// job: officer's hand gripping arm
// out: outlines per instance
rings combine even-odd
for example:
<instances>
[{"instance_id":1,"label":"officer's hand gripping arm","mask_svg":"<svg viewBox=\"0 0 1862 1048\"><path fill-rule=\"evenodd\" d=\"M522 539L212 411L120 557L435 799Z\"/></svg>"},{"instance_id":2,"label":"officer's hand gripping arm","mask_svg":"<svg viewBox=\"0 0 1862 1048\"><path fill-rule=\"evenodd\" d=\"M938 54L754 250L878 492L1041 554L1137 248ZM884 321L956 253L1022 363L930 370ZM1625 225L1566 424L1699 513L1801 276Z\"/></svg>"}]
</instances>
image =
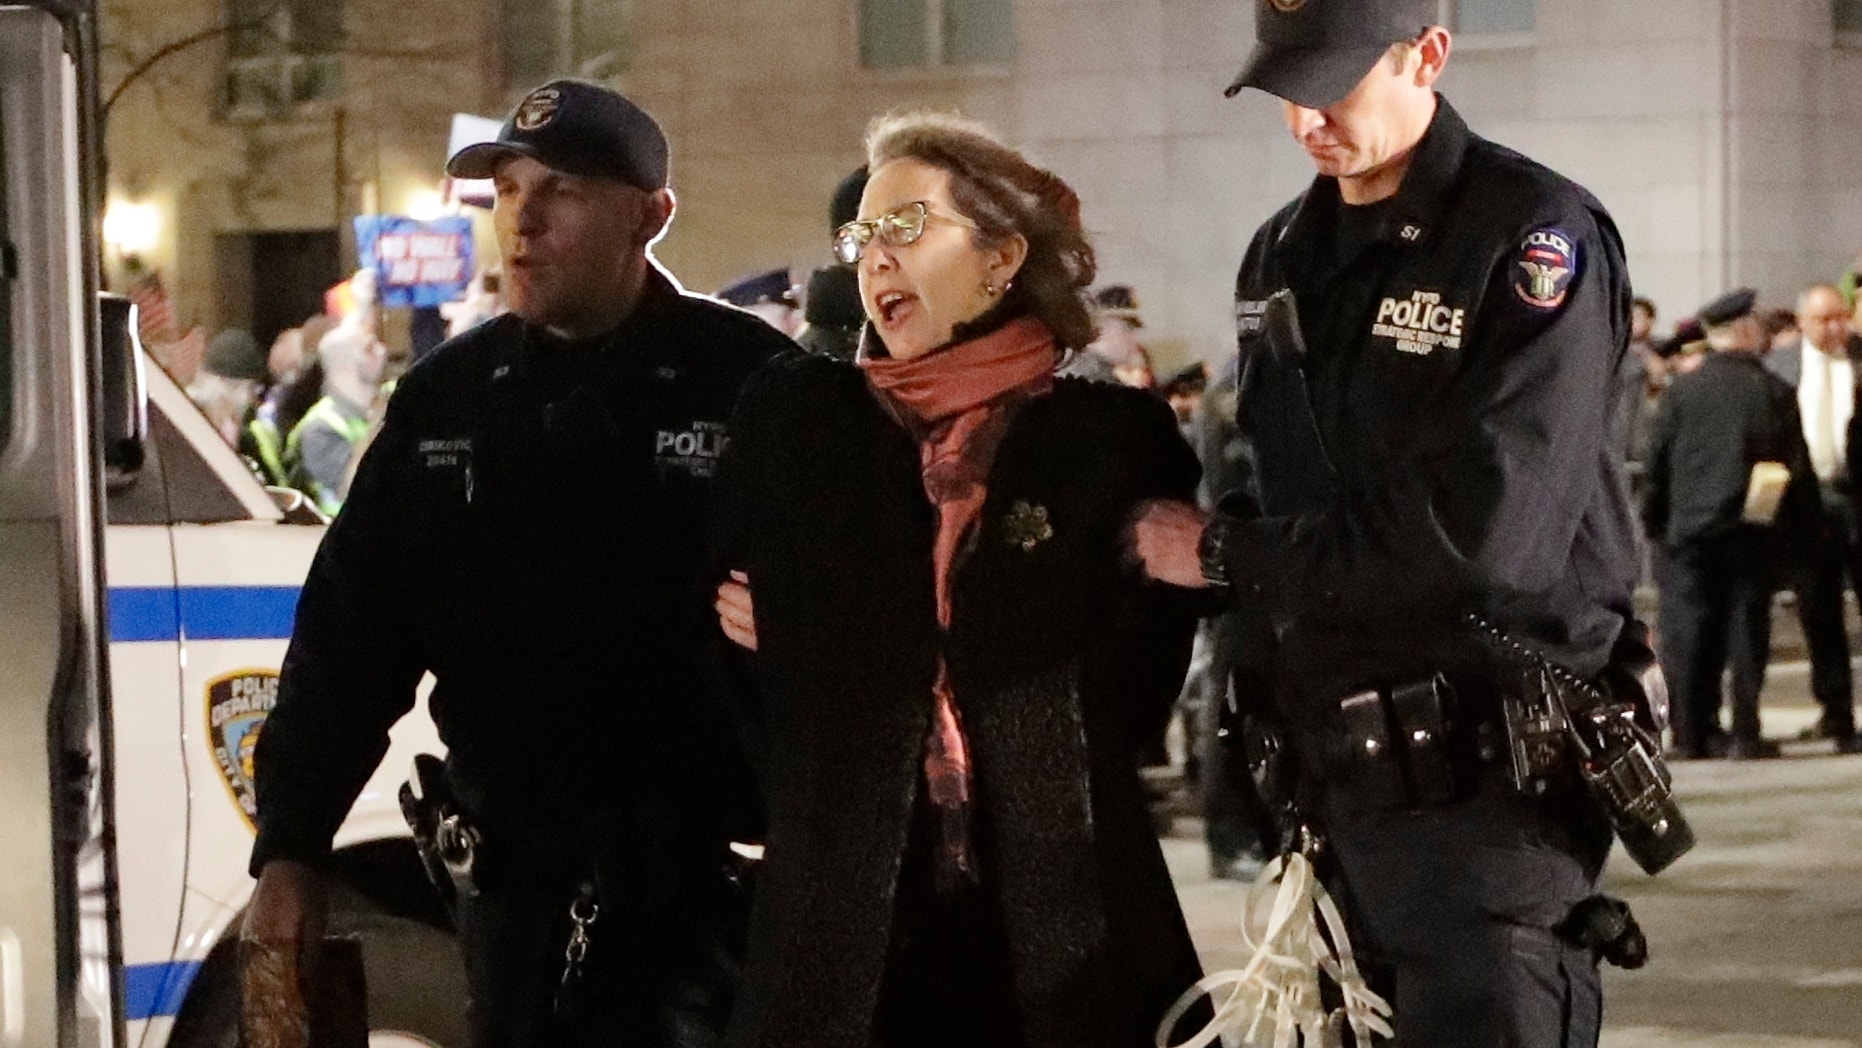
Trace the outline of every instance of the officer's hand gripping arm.
<instances>
[{"instance_id":1,"label":"officer's hand gripping arm","mask_svg":"<svg viewBox=\"0 0 1862 1048\"><path fill-rule=\"evenodd\" d=\"M1143 579L1135 572L1128 575L1114 613L1113 641L1118 651L1113 664L1124 679L1118 693L1132 697L1130 739L1157 738L1170 717L1188 669L1198 617L1214 609L1202 590L1163 585ZM1192 504L1200 475L1197 459L1176 427L1174 417L1164 404L1146 402L1136 413L1131 475L1137 487L1129 494L1139 506L1159 500Z\"/></svg>"}]
</instances>

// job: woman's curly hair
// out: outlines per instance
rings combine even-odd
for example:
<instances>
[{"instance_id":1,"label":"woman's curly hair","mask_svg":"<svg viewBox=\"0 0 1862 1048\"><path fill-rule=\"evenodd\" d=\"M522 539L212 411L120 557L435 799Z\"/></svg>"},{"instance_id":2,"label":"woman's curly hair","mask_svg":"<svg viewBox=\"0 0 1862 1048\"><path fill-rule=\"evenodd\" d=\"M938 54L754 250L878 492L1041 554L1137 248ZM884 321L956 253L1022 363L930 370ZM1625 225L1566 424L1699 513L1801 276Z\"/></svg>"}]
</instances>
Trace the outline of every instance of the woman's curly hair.
<instances>
[{"instance_id":1,"label":"woman's curly hair","mask_svg":"<svg viewBox=\"0 0 1862 1048\"><path fill-rule=\"evenodd\" d=\"M1028 254L1005 299L1004 306L1044 320L1061 348L1078 350L1095 338L1095 324L1080 295L1096 276L1096 257L1081 225L1079 197L1059 176L1030 162L981 123L954 114L926 111L914 111L880 116L869 125L865 140L870 170L892 160L913 159L947 172L951 196L956 208L978 224L977 243L991 249L1018 233L1028 242Z\"/></svg>"}]
</instances>

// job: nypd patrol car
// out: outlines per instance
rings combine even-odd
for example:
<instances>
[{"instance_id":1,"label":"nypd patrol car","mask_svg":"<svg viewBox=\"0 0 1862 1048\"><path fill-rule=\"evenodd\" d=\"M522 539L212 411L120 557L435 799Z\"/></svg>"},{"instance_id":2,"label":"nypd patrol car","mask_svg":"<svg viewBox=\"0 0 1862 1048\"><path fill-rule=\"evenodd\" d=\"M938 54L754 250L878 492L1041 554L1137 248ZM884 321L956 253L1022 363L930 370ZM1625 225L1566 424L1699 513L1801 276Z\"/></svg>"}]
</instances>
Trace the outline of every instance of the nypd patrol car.
<instances>
[{"instance_id":1,"label":"nypd patrol car","mask_svg":"<svg viewBox=\"0 0 1862 1048\"><path fill-rule=\"evenodd\" d=\"M0 0L0 395L0 830L9 858L0 867L0 1045L232 1045L237 1043L236 933L253 884L245 869L254 834L250 754L273 702L298 590L325 523L293 493L265 489L170 378L140 355L128 301L98 297L97 209L93 199L94 11L85 1ZM416 859L395 796L415 751L439 749L422 706L395 729L393 747L340 832L332 872L332 930L362 939L373 1044L464 1044L464 983L452 934Z\"/></svg>"}]
</instances>

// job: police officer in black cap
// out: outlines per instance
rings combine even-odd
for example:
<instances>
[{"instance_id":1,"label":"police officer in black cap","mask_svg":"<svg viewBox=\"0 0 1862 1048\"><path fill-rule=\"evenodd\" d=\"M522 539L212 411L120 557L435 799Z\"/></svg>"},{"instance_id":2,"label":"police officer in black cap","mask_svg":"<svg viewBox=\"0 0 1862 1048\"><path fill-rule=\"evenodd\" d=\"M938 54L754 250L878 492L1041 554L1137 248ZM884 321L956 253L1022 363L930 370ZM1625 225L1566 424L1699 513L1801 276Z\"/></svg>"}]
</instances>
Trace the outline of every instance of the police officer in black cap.
<instances>
[{"instance_id":1,"label":"police officer in black cap","mask_svg":"<svg viewBox=\"0 0 1862 1048\"><path fill-rule=\"evenodd\" d=\"M1291 784L1274 808L1330 841L1322 855L1343 892L1357 944L1372 958L1372 984L1393 1003L1397 1044L1421 1047L1595 1045L1601 1014L1594 931L1571 918L1599 911L1593 893L1610 844L1609 824L1560 749L1558 774L1513 778L1507 711L1527 708L1521 656L1478 622L1584 679L1603 671L1629 622L1635 566L1633 529L1618 450L1607 441L1615 375L1630 333L1630 298L1622 240L1600 202L1558 173L1475 135L1434 87L1452 51L1433 0L1257 0L1257 47L1229 93L1251 86L1281 98L1286 124L1319 173L1308 189L1260 228L1239 271L1236 299L1240 360L1237 421L1256 451L1253 489L1208 516L1178 503L1153 504L1133 526L1133 548L1152 575L1177 584L1227 584L1266 621L1273 702L1244 711L1270 785ZM1552 759L1528 745L1526 768Z\"/></svg>"},{"instance_id":2,"label":"police officer in black cap","mask_svg":"<svg viewBox=\"0 0 1862 1048\"><path fill-rule=\"evenodd\" d=\"M809 352L842 360L853 360L866 321L854 267L836 260L813 271L808 278L805 297L805 327L795 336L798 343ZM862 164L838 183L830 201L828 230L833 233L858 217L858 206L870 173Z\"/></svg>"},{"instance_id":3,"label":"police officer in black cap","mask_svg":"<svg viewBox=\"0 0 1862 1048\"><path fill-rule=\"evenodd\" d=\"M565 79L531 91L491 142L467 147L448 161L452 176L495 180L494 216L510 312L437 348L404 377L304 584L277 700L256 755L259 830L250 868L259 879L245 931L247 940L299 948L319 932L332 836L387 746L389 726L411 709L423 673L435 678L429 706L448 751L442 788L468 836L454 902L462 929L474 1044L504 1048L538 1045L713 1045L729 1006L743 903L725 876L729 842L758 833L758 807L730 720L709 702L695 671L707 616L696 584L707 501L739 383L766 359L793 345L755 317L681 290L650 255L673 214L666 140L653 118L612 89Z\"/></svg>"},{"instance_id":4,"label":"police officer in black cap","mask_svg":"<svg viewBox=\"0 0 1862 1048\"><path fill-rule=\"evenodd\" d=\"M1675 751L1686 758L1726 755L1741 760L1774 755L1777 749L1760 737L1759 700L1769 652L1771 600L1779 558L1794 539L1800 547L1822 526L1817 479L1811 469L1794 389L1763 364L1767 344L1750 288L1719 296L1698 312L1711 351L1697 369L1677 377L1662 399L1646 461L1643 515L1651 540L1661 545L1657 576L1660 589L1662 650L1671 670ZM1720 729L1721 680L1731 665L1731 739Z\"/></svg>"},{"instance_id":5,"label":"police officer in black cap","mask_svg":"<svg viewBox=\"0 0 1862 1048\"><path fill-rule=\"evenodd\" d=\"M719 290L716 297L723 301L753 313L787 336L794 336L802 321L797 287L787 267L749 275L732 282Z\"/></svg>"}]
</instances>

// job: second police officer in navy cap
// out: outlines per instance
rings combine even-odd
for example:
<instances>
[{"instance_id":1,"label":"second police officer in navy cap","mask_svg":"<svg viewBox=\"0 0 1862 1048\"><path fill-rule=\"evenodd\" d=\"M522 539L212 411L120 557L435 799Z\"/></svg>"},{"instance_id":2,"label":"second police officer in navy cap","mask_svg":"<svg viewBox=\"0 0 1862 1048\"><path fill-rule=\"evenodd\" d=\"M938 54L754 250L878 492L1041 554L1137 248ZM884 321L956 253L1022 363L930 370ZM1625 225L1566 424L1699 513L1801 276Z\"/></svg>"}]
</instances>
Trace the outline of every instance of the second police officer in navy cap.
<instances>
[{"instance_id":1,"label":"second police officer in navy cap","mask_svg":"<svg viewBox=\"0 0 1862 1048\"><path fill-rule=\"evenodd\" d=\"M802 317L797 287L788 268L780 268L743 277L720 289L716 298L753 313L787 336L793 336L802 323Z\"/></svg>"},{"instance_id":2,"label":"second police officer in navy cap","mask_svg":"<svg viewBox=\"0 0 1862 1048\"><path fill-rule=\"evenodd\" d=\"M1473 133L1435 87L1452 49L1433 0L1257 0L1257 46L1229 94L1251 86L1280 98L1286 123L1319 176L1257 232L1237 277L1238 423L1256 450L1253 489L1207 515L1186 504L1154 503L1134 525L1133 548L1152 575L1174 583L1223 585L1267 621L1272 650L1246 658L1273 683L1238 696L1257 776L1266 779L1284 848L1306 845L1341 892L1374 988L1391 1002L1400 1046L1594 1046L1600 1023L1599 953L1635 964L1640 939L1621 904L1595 895L1615 819L1647 868L1659 868L1692 841L1668 795L1653 732L1660 693L1631 611L1635 543L1618 450L1607 442L1614 378L1630 332L1630 294L1622 241L1601 203L1569 179ZM1594 800L1576 758L1583 751L1635 784L1622 811ZM1619 662L1621 685L1606 693L1588 684Z\"/></svg>"},{"instance_id":3,"label":"second police officer in navy cap","mask_svg":"<svg viewBox=\"0 0 1862 1048\"><path fill-rule=\"evenodd\" d=\"M1771 600L1781 556L1793 542L1802 550L1820 523L1818 482L1811 468L1795 390L1765 366L1766 341L1750 288L1724 294L1698 311L1710 351L1698 368L1677 377L1663 397L1645 461L1644 519L1651 539L1661 547L1656 570L1661 598L1661 645L1672 683L1675 749L1683 757L1727 756L1742 759L1776 755L1775 747L1760 737L1759 698L1769 654ZM1730 735L1720 727L1721 680L1730 667L1731 689Z\"/></svg>"},{"instance_id":4,"label":"second police officer in navy cap","mask_svg":"<svg viewBox=\"0 0 1862 1048\"><path fill-rule=\"evenodd\" d=\"M411 709L423 673L436 678L429 704L449 756L409 806L421 818L457 818L440 835L466 962L472 1044L502 1048L542 1045L706 1046L715 1043L731 1002L744 903L726 875L730 842L758 832L758 807L731 722L707 701L697 671L702 602L696 583L712 479L740 382L790 342L753 316L681 290L650 255L673 215L666 140L653 118L610 88L565 79L531 91L492 141L462 149L447 164L452 176L495 180L494 217L510 311L435 349L403 378L303 587L277 701L256 754L259 835L249 865L259 879L244 937L281 951L303 946L319 929L333 834L387 746L389 726Z\"/></svg>"}]
</instances>

